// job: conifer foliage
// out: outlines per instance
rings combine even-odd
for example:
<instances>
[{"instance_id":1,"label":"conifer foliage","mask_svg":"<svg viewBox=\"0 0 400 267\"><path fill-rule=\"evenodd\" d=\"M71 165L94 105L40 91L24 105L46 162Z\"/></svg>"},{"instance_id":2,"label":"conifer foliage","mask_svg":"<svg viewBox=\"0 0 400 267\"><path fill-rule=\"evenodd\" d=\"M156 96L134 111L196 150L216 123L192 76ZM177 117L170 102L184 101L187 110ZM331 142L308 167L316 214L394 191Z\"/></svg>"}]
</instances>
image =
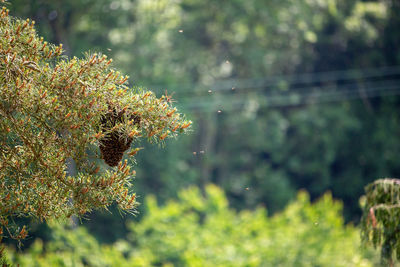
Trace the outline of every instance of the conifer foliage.
<instances>
[{"instance_id":1,"label":"conifer foliage","mask_svg":"<svg viewBox=\"0 0 400 267\"><path fill-rule=\"evenodd\" d=\"M387 264L393 267L393 258L400 260L400 186L400 179L379 179L366 186L366 201L363 208L364 208L361 227L362 238L365 243L370 243L375 247L380 247L382 260Z\"/></svg>"},{"instance_id":2,"label":"conifer foliage","mask_svg":"<svg viewBox=\"0 0 400 267\"><path fill-rule=\"evenodd\" d=\"M166 95L158 98L151 92L135 88L129 88L126 83L128 77L111 68L112 60L101 54L88 54L81 59L75 57L71 59L64 57L62 45L53 45L38 37L34 25L34 21L17 19L10 16L8 11L4 6L0 12L0 199L0 238L6 235L19 240L27 236L25 228L11 228L10 218L14 216L34 217L43 220L63 218L75 215L80 216L93 209L105 208L115 201L123 211L132 211L136 205L135 194L129 191L130 181L136 172L127 165L127 161L121 161L125 151L128 156L133 157L139 149L132 147L140 138L146 138L151 142L158 142L186 131L191 124L171 104L170 96ZM66 162L70 158L76 162L78 174L73 177L66 175ZM95 163L101 158L111 167L101 168Z\"/></svg>"}]
</instances>

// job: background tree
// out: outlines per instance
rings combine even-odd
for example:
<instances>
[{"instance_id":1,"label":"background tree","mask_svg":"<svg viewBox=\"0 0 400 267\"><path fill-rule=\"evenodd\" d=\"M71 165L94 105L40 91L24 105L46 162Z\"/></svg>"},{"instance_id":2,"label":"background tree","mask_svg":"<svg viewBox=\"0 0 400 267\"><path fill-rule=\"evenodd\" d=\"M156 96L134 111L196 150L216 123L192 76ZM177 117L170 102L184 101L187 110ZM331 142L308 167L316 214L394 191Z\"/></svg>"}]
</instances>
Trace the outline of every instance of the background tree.
<instances>
[{"instance_id":1,"label":"background tree","mask_svg":"<svg viewBox=\"0 0 400 267\"><path fill-rule=\"evenodd\" d=\"M206 184L209 180L223 186L234 205L241 208L251 207L260 202L266 203L272 211L282 208L298 189L306 188L314 199L328 189L346 202L345 208L346 218L358 220L361 211L358 206L358 199L363 193L363 186L378 177L398 175L399 169L394 159L399 144L390 133L398 131L397 97L386 97L396 93L400 70L383 68L398 65L397 47L398 1L292 1L267 2L259 0L231 3L208 1L183 1L179 2L164 0L149 2L140 0L100 1L69 1L67 5L44 0L34 0L29 5L18 1L13 2L12 8L18 15L40 18L43 23L40 29L49 39L57 41L57 34L49 24L56 24L70 44L71 55L78 55L91 47L111 54L119 66L141 84L163 93L168 88L180 101L176 104L195 118L198 126L196 133L170 145L164 152L150 147L139 160L141 164L137 170L144 179L138 179L137 184L144 192L155 192L161 201L176 196L176 188L193 183ZM320 93L332 89L328 94L315 98L311 93ZM336 125L341 131L331 131L326 125ZM255 189L251 195L243 189L249 187ZM386 155L378 160L373 156L377 153ZM364 71L345 71L350 69L367 69ZM350 180L352 186L342 186ZM155 160L158 164L150 166ZM82 13L82 4L86 11Z\"/></svg>"},{"instance_id":2,"label":"background tree","mask_svg":"<svg viewBox=\"0 0 400 267\"><path fill-rule=\"evenodd\" d=\"M378 177L399 177L400 169L397 161L400 141L397 137L400 130L399 105L399 0L354 0L210 1L187 0L177 1L161 0L153 1L129 0L97 1L85 0L63 1L35 0L27 1L15 0L9 8L19 17L32 17L39 21L38 30L47 39L56 43L66 39L64 46L70 55L81 56L84 51L94 48L113 57L117 68L129 73L133 83L156 89L157 93L172 92L179 101L176 105L195 120L195 134L184 137L177 142L171 141L165 151L144 143L138 145L146 148L138 158L136 189L144 195L153 193L161 203L177 196L178 188L194 184L204 187L210 180L222 187L233 209L252 209L259 204L266 204L270 215L284 208L288 200L296 198L296 191L301 188L308 190L313 201L327 190L343 201L345 218L357 223L360 217L359 197L364 194L363 187ZM92 213L85 225L103 242L125 237L126 226L121 225L121 218L107 213ZM135 220L140 221L140 214Z\"/></svg>"}]
</instances>

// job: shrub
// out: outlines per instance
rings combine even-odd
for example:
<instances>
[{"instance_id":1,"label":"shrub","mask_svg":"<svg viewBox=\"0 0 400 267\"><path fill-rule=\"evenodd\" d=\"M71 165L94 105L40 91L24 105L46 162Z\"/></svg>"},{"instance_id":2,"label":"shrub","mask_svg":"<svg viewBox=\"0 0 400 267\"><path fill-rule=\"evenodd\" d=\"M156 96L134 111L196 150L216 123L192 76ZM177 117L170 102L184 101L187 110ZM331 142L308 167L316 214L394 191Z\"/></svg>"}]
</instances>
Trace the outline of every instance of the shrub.
<instances>
[{"instance_id":1,"label":"shrub","mask_svg":"<svg viewBox=\"0 0 400 267\"><path fill-rule=\"evenodd\" d=\"M367 185L365 189L366 193L365 197L363 199L363 216L361 222L361 235L364 243L372 245L376 248L380 248L382 262L386 265L393 266L395 261L400 261L400 227L399 223L400 215L400 179L379 179Z\"/></svg>"},{"instance_id":2,"label":"shrub","mask_svg":"<svg viewBox=\"0 0 400 267\"><path fill-rule=\"evenodd\" d=\"M300 192L295 202L291 203L283 212L271 217L267 216L265 208L260 207L253 211L246 210L239 213L230 209L225 195L217 186L209 185L206 189L206 197L203 197L199 189L194 187L180 192L178 201L171 201L164 206L158 206L154 197L146 197L147 213L140 222L129 224L131 233L127 233L128 241L121 240L111 246L99 245L82 226L70 232L58 226L54 229L54 240L44 245L39 239L28 252L22 255L11 254L14 262L26 266L51 266L56 262L62 266L143 266L372 266L373 255L361 249L358 229L351 225L344 225L341 213L341 204L333 200L330 194L326 194L315 203L311 204L307 192Z\"/></svg>"}]
</instances>

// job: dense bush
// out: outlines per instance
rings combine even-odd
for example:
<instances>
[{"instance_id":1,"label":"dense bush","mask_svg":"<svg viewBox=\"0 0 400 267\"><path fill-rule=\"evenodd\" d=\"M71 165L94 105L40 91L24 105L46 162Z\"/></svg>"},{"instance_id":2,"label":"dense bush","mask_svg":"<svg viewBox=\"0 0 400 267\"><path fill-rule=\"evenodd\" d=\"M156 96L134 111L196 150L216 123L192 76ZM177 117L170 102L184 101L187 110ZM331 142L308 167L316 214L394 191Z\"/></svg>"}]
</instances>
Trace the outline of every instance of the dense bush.
<instances>
[{"instance_id":1,"label":"dense bush","mask_svg":"<svg viewBox=\"0 0 400 267\"><path fill-rule=\"evenodd\" d=\"M170 201L164 206L159 206L153 196L146 199L148 214L138 223L130 223L129 227L131 231L128 235L128 241L119 241L111 246L101 245L82 227L68 230L64 227L53 225L53 239L44 245L39 239L24 255L9 251L11 259L22 266L104 266L372 266L372 255L361 249L357 229L351 225L344 225L341 213L341 203L333 200L330 194L326 194L314 204L310 203L307 192L300 192L295 202L291 203L284 211L269 218L265 208L259 207L253 211L246 210L239 213L229 208L226 197L219 187L210 184L206 189L206 197L203 197L199 189L193 187L179 192L179 201Z\"/></svg>"},{"instance_id":2,"label":"dense bush","mask_svg":"<svg viewBox=\"0 0 400 267\"><path fill-rule=\"evenodd\" d=\"M368 185L365 187L366 195L362 198L363 210L363 216L361 222L361 232L362 240L367 244L373 245L376 248L380 248L382 262L387 265L393 266L395 260L400 261L400 229L399 225L400 213L400 179L393 179L387 178L385 179L379 179Z\"/></svg>"}]
</instances>

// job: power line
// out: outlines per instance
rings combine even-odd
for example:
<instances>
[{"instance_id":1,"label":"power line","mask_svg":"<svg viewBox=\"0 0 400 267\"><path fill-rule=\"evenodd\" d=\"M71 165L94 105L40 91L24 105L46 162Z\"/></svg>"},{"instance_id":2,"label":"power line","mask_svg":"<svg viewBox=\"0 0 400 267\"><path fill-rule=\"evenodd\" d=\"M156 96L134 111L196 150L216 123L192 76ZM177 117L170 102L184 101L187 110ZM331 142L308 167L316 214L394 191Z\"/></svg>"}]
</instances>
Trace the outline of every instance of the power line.
<instances>
[{"instance_id":1,"label":"power line","mask_svg":"<svg viewBox=\"0 0 400 267\"><path fill-rule=\"evenodd\" d=\"M221 81L216 82L212 85L200 84L185 85L185 87L169 86L168 91L170 92L175 90L178 94L178 106L186 110L194 110L197 112L214 112L219 109L223 109L226 111L242 109L251 102L261 108L281 107L342 101L361 98L370 98L374 97L400 94L400 66L388 66L377 68L341 70L337 71L308 73L287 75L277 75L260 78L244 79L237 79Z\"/></svg>"},{"instance_id":2,"label":"power line","mask_svg":"<svg viewBox=\"0 0 400 267\"><path fill-rule=\"evenodd\" d=\"M203 97L203 100L196 99L192 101L177 105L185 109L195 110L197 112L215 112L217 108L226 111L231 111L244 108L246 104L256 101L259 108L266 108L283 107L330 102L334 102L365 98L370 98L382 96L396 95L400 95L400 83L392 82L390 83L370 84L366 84L362 87L354 87L345 86L339 87L335 90L322 90L325 88L321 86L319 90L315 90L315 87L300 93L270 94L266 94L262 95L258 94L253 95L249 98L238 98L234 96L215 99L210 98L207 102Z\"/></svg>"},{"instance_id":3,"label":"power line","mask_svg":"<svg viewBox=\"0 0 400 267\"><path fill-rule=\"evenodd\" d=\"M179 85L171 85L167 87L170 92L176 92L179 97L186 96L193 97L193 95L205 95L210 89L214 92L222 92L231 91L233 87L237 92L245 90L247 91L252 90L256 91L264 89L268 87L279 87L281 86L291 88L302 85L321 83L332 83L347 82L353 80L361 80L391 76L396 76L400 75L400 66L386 66L386 67L363 69L355 69L324 72L305 73L301 74L281 75L269 76L260 78L242 79L234 79L222 81L218 81L212 84L203 84L199 83L195 84ZM156 91L161 91L165 90L167 86L150 86L146 87Z\"/></svg>"},{"instance_id":4,"label":"power line","mask_svg":"<svg viewBox=\"0 0 400 267\"><path fill-rule=\"evenodd\" d=\"M307 95L311 93L322 91L339 91L354 90L358 91L362 88L367 87L367 88L374 87L379 87L389 85L396 85L400 83L400 76L399 79L382 80L374 81L354 81L344 84L337 84L315 85L310 85L303 87L296 88L292 88L285 90L274 90L275 88L263 88L258 87L257 89L264 89L264 92L243 90L237 90L231 91L230 95L245 94L259 94L271 96L279 95L280 96L284 96L290 94ZM195 96L184 98L180 98L181 102L185 102L186 98L191 100L196 99L196 101L209 101L210 98L220 96L225 97L228 95L223 93L217 92L211 92L205 96ZM266 90L271 89L268 91Z\"/></svg>"},{"instance_id":5,"label":"power line","mask_svg":"<svg viewBox=\"0 0 400 267\"><path fill-rule=\"evenodd\" d=\"M386 67L370 69L357 69L340 71L308 73L293 75L285 75L268 77L256 79L235 80L225 81L220 83L221 85L214 88L215 91L231 90L232 86L236 84L237 88L244 89L257 87L258 88L266 87L278 84L283 81L287 83L287 86L291 86L305 84L335 82L353 80L358 80L389 76L400 75L400 66L394 66L390 67Z\"/></svg>"}]
</instances>

